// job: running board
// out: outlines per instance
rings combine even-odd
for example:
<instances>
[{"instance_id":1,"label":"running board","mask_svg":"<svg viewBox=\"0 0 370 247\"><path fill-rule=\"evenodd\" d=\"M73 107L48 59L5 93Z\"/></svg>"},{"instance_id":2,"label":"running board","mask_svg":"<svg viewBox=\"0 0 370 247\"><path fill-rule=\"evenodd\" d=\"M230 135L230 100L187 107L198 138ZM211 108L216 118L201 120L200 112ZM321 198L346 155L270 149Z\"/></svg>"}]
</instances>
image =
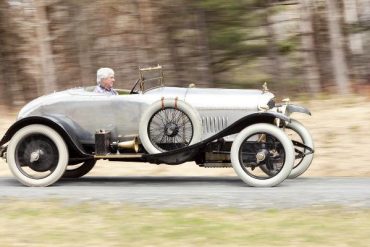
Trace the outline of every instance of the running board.
<instances>
[{"instance_id":1,"label":"running board","mask_svg":"<svg viewBox=\"0 0 370 247\"><path fill-rule=\"evenodd\" d=\"M107 153L109 154L101 155L94 155L94 159L105 159L109 160L126 161L132 161L132 160L136 161L141 161L142 159L143 153L133 153L119 154L115 154Z\"/></svg>"}]
</instances>

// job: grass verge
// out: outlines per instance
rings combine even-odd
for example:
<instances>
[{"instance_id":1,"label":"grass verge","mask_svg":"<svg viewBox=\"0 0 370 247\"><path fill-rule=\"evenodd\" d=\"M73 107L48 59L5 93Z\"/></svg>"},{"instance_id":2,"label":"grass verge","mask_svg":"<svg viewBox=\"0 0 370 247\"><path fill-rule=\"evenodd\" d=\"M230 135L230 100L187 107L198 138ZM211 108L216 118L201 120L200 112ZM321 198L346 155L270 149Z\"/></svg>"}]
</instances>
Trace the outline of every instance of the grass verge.
<instances>
[{"instance_id":1,"label":"grass verge","mask_svg":"<svg viewBox=\"0 0 370 247\"><path fill-rule=\"evenodd\" d=\"M370 209L315 208L280 210L259 210L237 209L203 208L168 209L149 208L108 203L92 203L74 204L58 201L40 201L26 202L5 200L0 203L0 232L1 246L343 246L370 246Z\"/></svg>"}]
</instances>

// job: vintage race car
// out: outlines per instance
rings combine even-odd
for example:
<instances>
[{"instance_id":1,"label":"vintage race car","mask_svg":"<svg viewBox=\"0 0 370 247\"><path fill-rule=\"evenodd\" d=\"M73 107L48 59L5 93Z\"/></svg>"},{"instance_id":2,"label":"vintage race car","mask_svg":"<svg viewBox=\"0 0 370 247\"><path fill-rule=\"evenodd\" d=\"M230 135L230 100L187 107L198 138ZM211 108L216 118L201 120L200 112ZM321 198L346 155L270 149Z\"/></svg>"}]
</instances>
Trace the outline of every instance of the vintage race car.
<instances>
[{"instance_id":1,"label":"vintage race car","mask_svg":"<svg viewBox=\"0 0 370 247\"><path fill-rule=\"evenodd\" d=\"M269 92L266 85L260 90L250 90L198 88L193 85L186 87L167 87L163 85L163 75L161 66L140 69L140 76L132 90L117 90L120 95L106 95L93 92L93 87L72 89L54 93L37 98L22 108L15 123L10 127L0 142L0 156L5 158L12 173L23 184L29 186L48 186L63 178L78 178L88 173L94 166L97 160L147 162L157 164L175 165L194 160L200 167L233 167L238 176L248 185L257 187L276 186L288 177L293 178L305 172L312 162L314 147L311 135L303 125L289 116L294 112L310 114L308 110L303 107L292 104L287 100L281 104L276 104L274 95ZM157 77L144 78L147 71L160 73ZM154 87L147 87L150 81L158 80L159 84Z\"/></svg>"}]
</instances>

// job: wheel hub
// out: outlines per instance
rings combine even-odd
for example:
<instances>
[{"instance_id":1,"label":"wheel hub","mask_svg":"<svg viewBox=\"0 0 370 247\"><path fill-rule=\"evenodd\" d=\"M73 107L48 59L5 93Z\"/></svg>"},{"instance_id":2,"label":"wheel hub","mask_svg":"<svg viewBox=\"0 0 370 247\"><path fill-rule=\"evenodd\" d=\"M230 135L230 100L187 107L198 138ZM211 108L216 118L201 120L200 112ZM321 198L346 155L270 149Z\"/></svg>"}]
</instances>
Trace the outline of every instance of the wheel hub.
<instances>
[{"instance_id":1,"label":"wheel hub","mask_svg":"<svg viewBox=\"0 0 370 247\"><path fill-rule=\"evenodd\" d=\"M176 136L179 132L179 128L175 123L171 122L165 125L165 134L170 137L172 137Z\"/></svg>"},{"instance_id":2,"label":"wheel hub","mask_svg":"<svg viewBox=\"0 0 370 247\"><path fill-rule=\"evenodd\" d=\"M257 164L258 164L265 160L268 154L268 151L265 149L263 149L259 151L256 155Z\"/></svg>"},{"instance_id":3,"label":"wheel hub","mask_svg":"<svg viewBox=\"0 0 370 247\"><path fill-rule=\"evenodd\" d=\"M29 155L29 163L30 161L29 167L33 170L39 172L45 172L53 168L53 161L48 159L47 155L45 155L45 151L41 149L38 149L34 151Z\"/></svg>"},{"instance_id":4,"label":"wheel hub","mask_svg":"<svg viewBox=\"0 0 370 247\"><path fill-rule=\"evenodd\" d=\"M261 163L260 162L265 160L266 156L264 151L260 151L262 152L258 152L256 155L257 164Z\"/></svg>"},{"instance_id":5,"label":"wheel hub","mask_svg":"<svg viewBox=\"0 0 370 247\"><path fill-rule=\"evenodd\" d=\"M34 162L39 160L40 156L43 155L43 151L39 149L40 150L37 150L31 153L30 158L30 163L34 163Z\"/></svg>"},{"instance_id":6,"label":"wheel hub","mask_svg":"<svg viewBox=\"0 0 370 247\"><path fill-rule=\"evenodd\" d=\"M58 162L58 151L56 148L54 143L47 137L43 135L39 134L34 134L26 137L21 141L17 147L16 152L16 158L21 167L28 167L37 172L44 172L54 170Z\"/></svg>"}]
</instances>

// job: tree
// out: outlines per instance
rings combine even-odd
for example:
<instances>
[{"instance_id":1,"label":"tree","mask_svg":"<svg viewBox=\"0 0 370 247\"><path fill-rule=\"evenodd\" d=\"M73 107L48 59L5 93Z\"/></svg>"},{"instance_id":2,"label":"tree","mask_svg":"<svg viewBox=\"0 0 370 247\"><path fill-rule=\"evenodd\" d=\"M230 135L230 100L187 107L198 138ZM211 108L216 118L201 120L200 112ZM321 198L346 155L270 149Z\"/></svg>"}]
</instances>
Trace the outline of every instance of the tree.
<instances>
[{"instance_id":1,"label":"tree","mask_svg":"<svg viewBox=\"0 0 370 247\"><path fill-rule=\"evenodd\" d=\"M332 58L332 66L333 66L335 82L337 86L338 93L343 94L350 93L350 88L349 84L348 71L344 49L344 41L340 23L340 16L336 0L326 0L327 12L327 18L329 27L330 43L331 52Z\"/></svg>"},{"instance_id":2,"label":"tree","mask_svg":"<svg viewBox=\"0 0 370 247\"><path fill-rule=\"evenodd\" d=\"M36 6L36 12L37 38L39 45L40 57L41 61L42 75L43 95L54 91L57 89L56 82L55 65L53 59L53 54L51 44L51 39L49 31L48 23L49 23L46 12L46 5L44 0L38 0L33 2Z\"/></svg>"},{"instance_id":3,"label":"tree","mask_svg":"<svg viewBox=\"0 0 370 247\"><path fill-rule=\"evenodd\" d=\"M301 37L303 53L303 64L306 74L306 80L311 94L317 94L320 90L320 77L317 60L315 53L315 43L313 35L312 10L312 0L300 0L300 12L301 16L300 21Z\"/></svg>"}]
</instances>

